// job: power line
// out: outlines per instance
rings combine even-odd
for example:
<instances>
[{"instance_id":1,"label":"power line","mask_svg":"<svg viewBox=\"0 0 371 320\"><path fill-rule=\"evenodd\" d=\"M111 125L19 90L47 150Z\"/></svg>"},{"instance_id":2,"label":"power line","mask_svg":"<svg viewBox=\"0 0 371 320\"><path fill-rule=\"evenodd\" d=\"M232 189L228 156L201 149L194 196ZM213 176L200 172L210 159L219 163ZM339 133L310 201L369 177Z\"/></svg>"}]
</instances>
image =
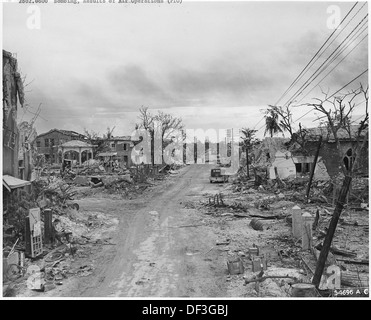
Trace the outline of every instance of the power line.
<instances>
[{"instance_id":1,"label":"power line","mask_svg":"<svg viewBox=\"0 0 371 320\"><path fill-rule=\"evenodd\" d=\"M362 33L368 29L367 23L368 21L368 19L366 19L363 24L347 41L347 42L341 50L327 63L326 67L336 60L356 39L360 37ZM362 27L366 26L365 27L365 28Z\"/></svg>"},{"instance_id":2,"label":"power line","mask_svg":"<svg viewBox=\"0 0 371 320\"><path fill-rule=\"evenodd\" d=\"M340 31L327 46L324 50L323 52L327 50L331 45L347 27L350 23L351 22L352 22L354 18L362 9L367 3L365 2L364 4L353 16L341 30L340 28ZM313 63L313 64L319 59L321 55L319 55ZM338 25L341 26L341 25L342 24Z\"/></svg>"},{"instance_id":3,"label":"power line","mask_svg":"<svg viewBox=\"0 0 371 320\"><path fill-rule=\"evenodd\" d=\"M363 115L359 117L355 120L349 123L351 124L356 122L362 118L366 116L364 115Z\"/></svg>"},{"instance_id":4,"label":"power line","mask_svg":"<svg viewBox=\"0 0 371 320\"><path fill-rule=\"evenodd\" d=\"M328 99L332 97L339 92L349 85L351 83L360 77L369 70L367 69L364 71L341 88L335 92L330 96L326 99ZM295 122L299 121L301 119L307 115L311 112L315 110L312 109L294 121ZM257 131L260 131L266 125L262 125ZM357 106L366 101L361 102L355 106Z\"/></svg>"},{"instance_id":5,"label":"power line","mask_svg":"<svg viewBox=\"0 0 371 320\"><path fill-rule=\"evenodd\" d=\"M264 115L259 121L260 122L257 122L253 128L254 130L258 124L264 119Z\"/></svg>"},{"instance_id":6,"label":"power line","mask_svg":"<svg viewBox=\"0 0 371 320\"><path fill-rule=\"evenodd\" d=\"M351 83L360 77L369 70L367 69L364 71L341 88L335 92L330 96L326 99L328 99L332 97L339 92L349 85ZM312 109L294 121L295 122L299 121L301 119L307 115L314 110ZM257 130L259 131L265 126L263 125ZM357 105L357 106L362 103L366 101L366 100L362 102L358 104Z\"/></svg>"},{"instance_id":7,"label":"power line","mask_svg":"<svg viewBox=\"0 0 371 320\"><path fill-rule=\"evenodd\" d=\"M368 71L368 68L360 74L345 85L344 86L334 93L329 97L328 98L328 99L332 97L346 87L351 83L360 77Z\"/></svg>"},{"instance_id":8,"label":"power line","mask_svg":"<svg viewBox=\"0 0 371 320\"><path fill-rule=\"evenodd\" d=\"M368 15L367 13L363 18L337 47L327 58L321 65L295 93L285 104L285 105L301 94L316 78L320 75L362 34L367 28L362 29L367 22L367 20L364 22ZM324 53L346 28L350 23L366 4L366 3L358 10L330 43L328 43L335 33L354 9L358 3L357 1L348 12L339 25L326 40L320 48L311 59L285 92L281 96L276 103L276 106L282 99L304 75L305 73L309 71L309 67L315 63ZM358 42L356 46L341 59L341 61L336 64L310 91L310 92L330 74L350 53L354 51L357 46L368 36L366 35ZM334 95L368 71L368 69L362 73L332 95ZM299 120L314 110L310 110L295 121ZM255 128L264 118L263 116L254 127ZM263 125L257 130L259 131L266 125ZM325 47L328 42L327 46L321 53L321 50ZM321 70L324 65L325 67ZM306 96L310 93L308 92Z\"/></svg>"},{"instance_id":9,"label":"power line","mask_svg":"<svg viewBox=\"0 0 371 320\"><path fill-rule=\"evenodd\" d=\"M326 99L328 99L332 97L337 93L343 89L351 83L361 76L366 72L369 70L367 69L355 78L349 82L337 91L331 95L331 96ZM305 114L299 118L295 120L295 122L299 120L308 114L312 111L314 110L312 109ZM355 105L357 106L366 101L365 99L364 101L359 103L359 104Z\"/></svg>"},{"instance_id":10,"label":"power line","mask_svg":"<svg viewBox=\"0 0 371 320\"><path fill-rule=\"evenodd\" d=\"M358 3L357 1L343 19L340 23L338 27L333 31L320 48L311 59L300 73L290 85L289 87L276 102L275 105L277 105L282 99L291 89L297 82L301 77L315 58L326 44L328 42L348 16Z\"/></svg>"},{"instance_id":11,"label":"power line","mask_svg":"<svg viewBox=\"0 0 371 320\"><path fill-rule=\"evenodd\" d=\"M327 46L319 56L313 61L312 66L317 61L330 46L339 36L346 28L355 17L362 9L366 4L366 2L352 17L344 27L340 31L335 37ZM335 53L338 49L347 39L354 31L358 26L358 24L351 32L343 41L334 51L325 61L324 63L326 63L331 56L331 55ZM300 92L299 94L303 93L302 92L308 85L301 91L300 91L303 86L309 81L311 77L313 77L315 73L319 71L323 64L315 71L315 72L301 87L294 95L294 97L299 90ZM306 73L310 70L308 68L302 75L301 77L303 77L305 73ZM346 19L343 19L343 20L339 25L340 27L341 23ZM324 68L326 69L328 66L328 65ZM362 24L362 21L365 19L362 19L361 22ZM289 101L285 103L287 104ZM357 33L359 31L358 29Z\"/></svg>"},{"instance_id":12,"label":"power line","mask_svg":"<svg viewBox=\"0 0 371 320\"><path fill-rule=\"evenodd\" d=\"M325 63L329 62L328 61L343 44L359 26L363 21L364 20L367 18L368 14L366 14L364 18L357 25L351 32L337 47L327 58L316 70L312 75L291 97L284 105L286 105L291 101L292 101L296 98L312 83L314 79L310 79L315 76L317 72L322 73L325 69L325 67L322 71L321 69Z\"/></svg>"},{"instance_id":13,"label":"power line","mask_svg":"<svg viewBox=\"0 0 371 320\"><path fill-rule=\"evenodd\" d=\"M347 53L329 72L318 82L317 83L313 88L304 95L298 102L298 104L306 97L307 97L309 93L313 91L330 73L343 61L347 58L347 56L355 50L358 46L368 35L367 33L352 49L352 50ZM332 62L335 61L336 58L340 56L340 54L344 52L356 39L355 39L341 52L337 56ZM362 31L362 32L367 29L367 28ZM313 80L315 80L314 78Z\"/></svg>"},{"instance_id":14,"label":"power line","mask_svg":"<svg viewBox=\"0 0 371 320\"><path fill-rule=\"evenodd\" d=\"M310 109L309 111L294 121L295 122L299 121L301 119L307 115L311 112L315 110L314 109Z\"/></svg>"},{"instance_id":15,"label":"power line","mask_svg":"<svg viewBox=\"0 0 371 320\"><path fill-rule=\"evenodd\" d=\"M364 100L359 103L355 105L355 107L367 101L368 100Z\"/></svg>"}]
</instances>

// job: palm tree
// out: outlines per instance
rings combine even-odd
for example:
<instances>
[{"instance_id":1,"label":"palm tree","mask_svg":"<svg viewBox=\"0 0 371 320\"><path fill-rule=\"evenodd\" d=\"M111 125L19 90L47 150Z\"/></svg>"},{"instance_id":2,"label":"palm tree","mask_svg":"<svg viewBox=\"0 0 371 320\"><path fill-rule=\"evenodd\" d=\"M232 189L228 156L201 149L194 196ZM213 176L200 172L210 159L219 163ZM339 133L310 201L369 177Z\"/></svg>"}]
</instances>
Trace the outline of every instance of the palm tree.
<instances>
[{"instance_id":1,"label":"palm tree","mask_svg":"<svg viewBox=\"0 0 371 320\"><path fill-rule=\"evenodd\" d=\"M242 132L244 136L242 138L242 145L245 150L246 154L246 162L247 176L248 180L250 178L249 171L249 158L248 153L250 148L255 144L256 144L257 140L255 137L255 132L256 134L257 130L255 130L247 128L244 128L240 131Z\"/></svg>"},{"instance_id":2,"label":"palm tree","mask_svg":"<svg viewBox=\"0 0 371 320\"><path fill-rule=\"evenodd\" d=\"M264 134L264 136L268 133L269 133L271 137L278 132L282 132L282 130L279 124L279 116L274 110L270 109L268 110L267 111L265 116L266 122L266 126Z\"/></svg>"}]
</instances>

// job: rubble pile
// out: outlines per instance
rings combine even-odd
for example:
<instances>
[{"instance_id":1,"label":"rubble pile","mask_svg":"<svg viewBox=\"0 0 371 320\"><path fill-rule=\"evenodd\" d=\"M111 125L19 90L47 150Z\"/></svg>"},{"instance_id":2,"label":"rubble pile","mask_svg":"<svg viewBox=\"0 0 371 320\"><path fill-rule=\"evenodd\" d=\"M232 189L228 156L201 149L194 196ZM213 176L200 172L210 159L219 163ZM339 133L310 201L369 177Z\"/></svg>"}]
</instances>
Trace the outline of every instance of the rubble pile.
<instances>
[{"instance_id":1,"label":"rubble pile","mask_svg":"<svg viewBox=\"0 0 371 320\"><path fill-rule=\"evenodd\" d=\"M246 291L236 291L237 296L298 296L304 292L310 296L327 296L332 294L328 282L327 268L338 268L341 278L341 288L367 287L369 269L368 240L369 231L368 218L368 178L362 177L354 178L348 198L339 220L325 266L323 278L318 290L313 290L311 282L319 260L319 256L333 216L342 181L341 177L331 180L314 180L310 188L309 199L305 198L309 180L307 176L293 179L285 179L278 183L273 180L262 180L260 185L256 184L254 179L249 179L242 173L230 179L231 183L224 186L223 191L215 194L203 194L200 202L184 203L185 208L197 209L207 215L203 220L220 227L218 232L220 240L216 243L218 249L228 255L229 262L228 269L229 275L225 280L231 283L231 288L238 288L237 281L241 281L242 274L246 281ZM264 253L259 262L264 268L254 270L254 261L249 256L248 251L252 241L261 248ZM294 235L293 216L294 208L299 211L301 219L298 229L301 232L299 236ZM300 276L294 281L278 277L288 275L290 270ZM304 226L310 225L310 233L304 237ZM283 269L276 275L274 271L278 268Z\"/></svg>"},{"instance_id":2,"label":"rubble pile","mask_svg":"<svg viewBox=\"0 0 371 320\"><path fill-rule=\"evenodd\" d=\"M271 193L284 195L285 199L298 203L307 203L306 193L309 180L309 176L281 179L269 179L263 178L263 175L256 176L260 179L252 178L248 179L245 172L240 172L232 179L233 181L230 190L235 193L246 194L252 194L254 189L260 193L272 194ZM340 173L337 177L329 180L313 180L311 186L309 196L309 202L327 205L328 204L334 204L338 196L339 190L342 183L343 177ZM352 182L350 193L347 200L353 204L368 203L368 177L355 177ZM267 207L263 202L262 206Z\"/></svg>"},{"instance_id":3,"label":"rubble pile","mask_svg":"<svg viewBox=\"0 0 371 320\"><path fill-rule=\"evenodd\" d=\"M357 178L352 179L352 186L350 192L349 200L350 200L357 203L368 203L369 199L369 184L368 177L364 178L365 177L361 177Z\"/></svg>"},{"instance_id":4,"label":"rubble pile","mask_svg":"<svg viewBox=\"0 0 371 320\"><path fill-rule=\"evenodd\" d=\"M54 177L47 182L46 181L42 182L44 186L40 191L37 198L37 203L40 208L49 208L60 214L64 214L66 209L73 207L77 208L76 204L72 202L73 199L76 194L76 190L72 186L68 184L63 180L59 178Z\"/></svg>"},{"instance_id":5,"label":"rubble pile","mask_svg":"<svg viewBox=\"0 0 371 320\"><path fill-rule=\"evenodd\" d=\"M104 167L101 164L97 163L92 165L81 167L78 171L78 175L91 175L105 173L106 171Z\"/></svg>"},{"instance_id":6,"label":"rubble pile","mask_svg":"<svg viewBox=\"0 0 371 320\"><path fill-rule=\"evenodd\" d=\"M126 196L127 196L132 193L139 193L144 190L149 186L145 185L133 185L129 182L125 180L121 180L109 184L104 187L105 188L107 192L111 193L122 194Z\"/></svg>"},{"instance_id":7,"label":"rubble pile","mask_svg":"<svg viewBox=\"0 0 371 320\"><path fill-rule=\"evenodd\" d=\"M66 280L74 276L84 277L91 275L94 271L94 265L87 262L92 252L102 245L115 245L111 242L111 238L103 237L104 230L107 230L117 223L112 221L104 214L100 212L83 212L73 209L68 209L64 215L55 214L54 220L58 219L60 225L64 232L71 233L68 242L63 237L63 243L56 242L54 245L45 245L42 254L35 258L24 258L22 262L23 267L19 267L16 263L11 265L13 269L7 268L4 279L4 289L7 295L16 295L17 290L26 290L46 292L54 289L58 286L63 285ZM12 251L19 252L24 251L25 243L21 240L16 247L15 245ZM12 249L9 245L8 247L3 248L3 259L6 259Z\"/></svg>"}]
</instances>

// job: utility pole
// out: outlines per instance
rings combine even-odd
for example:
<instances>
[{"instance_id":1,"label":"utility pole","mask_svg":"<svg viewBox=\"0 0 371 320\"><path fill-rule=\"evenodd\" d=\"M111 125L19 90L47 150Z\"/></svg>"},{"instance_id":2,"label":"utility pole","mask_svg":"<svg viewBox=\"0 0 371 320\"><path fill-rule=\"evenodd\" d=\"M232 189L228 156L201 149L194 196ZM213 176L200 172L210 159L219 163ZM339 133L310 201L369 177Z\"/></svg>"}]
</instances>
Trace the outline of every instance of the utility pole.
<instances>
[{"instance_id":1,"label":"utility pole","mask_svg":"<svg viewBox=\"0 0 371 320\"><path fill-rule=\"evenodd\" d=\"M342 187L340 191L339 197L336 204L325 239L319 256L315 272L313 278L312 282L318 289L328 255L339 218L343 208L352 178L351 176L345 176Z\"/></svg>"}]
</instances>

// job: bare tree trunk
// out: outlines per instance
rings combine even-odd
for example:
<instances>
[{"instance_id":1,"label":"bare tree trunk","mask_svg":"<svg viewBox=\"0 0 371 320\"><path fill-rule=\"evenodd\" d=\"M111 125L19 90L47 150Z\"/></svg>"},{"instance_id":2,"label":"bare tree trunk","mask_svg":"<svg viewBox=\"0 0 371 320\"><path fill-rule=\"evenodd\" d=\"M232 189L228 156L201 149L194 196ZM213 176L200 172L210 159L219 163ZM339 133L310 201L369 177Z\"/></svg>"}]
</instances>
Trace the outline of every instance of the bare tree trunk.
<instances>
[{"instance_id":1,"label":"bare tree trunk","mask_svg":"<svg viewBox=\"0 0 371 320\"><path fill-rule=\"evenodd\" d=\"M246 146L246 164L247 174L247 178L250 179L249 171L249 167L248 154L248 149Z\"/></svg>"}]
</instances>

